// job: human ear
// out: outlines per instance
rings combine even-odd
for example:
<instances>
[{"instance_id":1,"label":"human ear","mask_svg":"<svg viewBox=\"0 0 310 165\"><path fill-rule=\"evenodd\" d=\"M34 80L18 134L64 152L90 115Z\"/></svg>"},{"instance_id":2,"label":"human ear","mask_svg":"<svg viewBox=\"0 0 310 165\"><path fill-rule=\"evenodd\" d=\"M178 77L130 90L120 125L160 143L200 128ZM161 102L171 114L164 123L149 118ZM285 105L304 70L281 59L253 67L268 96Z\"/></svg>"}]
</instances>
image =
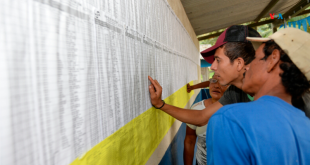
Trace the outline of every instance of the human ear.
<instances>
[{"instance_id":1,"label":"human ear","mask_svg":"<svg viewBox=\"0 0 310 165\"><path fill-rule=\"evenodd\" d=\"M241 70L244 70L244 66L245 66L244 60L240 57L239 57L235 60L237 63L237 69L240 73Z\"/></svg>"},{"instance_id":2,"label":"human ear","mask_svg":"<svg viewBox=\"0 0 310 165\"><path fill-rule=\"evenodd\" d=\"M267 72L269 73L276 67L280 60L280 51L277 49L275 49L267 59Z\"/></svg>"}]
</instances>

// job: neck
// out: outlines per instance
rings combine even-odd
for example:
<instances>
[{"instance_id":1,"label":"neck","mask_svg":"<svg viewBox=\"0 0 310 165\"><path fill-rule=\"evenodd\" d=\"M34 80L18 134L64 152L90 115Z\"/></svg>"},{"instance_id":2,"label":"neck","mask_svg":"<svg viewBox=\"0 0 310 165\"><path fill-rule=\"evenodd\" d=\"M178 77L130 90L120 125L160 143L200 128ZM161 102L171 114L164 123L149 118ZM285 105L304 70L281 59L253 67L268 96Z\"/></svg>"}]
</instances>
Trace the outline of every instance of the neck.
<instances>
[{"instance_id":1,"label":"neck","mask_svg":"<svg viewBox=\"0 0 310 165\"><path fill-rule=\"evenodd\" d=\"M212 104L218 101L217 99L211 98L211 100Z\"/></svg>"},{"instance_id":2,"label":"neck","mask_svg":"<svg viewBox=\"0 0 310 165\"><path fill-rule=\"evenodd\" d=\"M243 77L243 72L241 73L239 73L239 75L235 80L230 83L231 84L237 87L237 88L242 89L242 87L243 81L242 83Z\"/></svg>"},{"instance_id":3,"label":"neck","mask_svg":"<svg viewBox=\"0 0 310 165\"><path fill-rule=\"evenodd\" d=\"M285 87L283 86L281 82L281 78L277 78L276 80L272 79L267 80L257 93L255 94L254 99L255 100L256 100L265 95L274 96L279 98L290 104L292 104L291 101L292 98L290 94L289 94L285 91Z\"/></svg>"}]
</instances>

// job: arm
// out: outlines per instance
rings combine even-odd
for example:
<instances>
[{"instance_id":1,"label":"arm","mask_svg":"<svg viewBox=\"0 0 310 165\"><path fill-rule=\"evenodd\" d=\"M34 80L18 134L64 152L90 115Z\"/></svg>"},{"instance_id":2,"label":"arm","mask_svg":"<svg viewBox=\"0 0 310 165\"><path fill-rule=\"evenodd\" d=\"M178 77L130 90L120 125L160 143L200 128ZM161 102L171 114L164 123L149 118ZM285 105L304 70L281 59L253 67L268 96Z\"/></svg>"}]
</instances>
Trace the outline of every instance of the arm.
<instances>
[{"instance_id":1,"label":"arm","mask_svg":"<svg viewBox=\"0 0 310 165\"><path fill-rule=\"evenodd\" d=\"M251 157L249 153L250 153L250 149L248 145L244 130L237 123L233 121L221 114L215 114L210 120L208 124L207 133L207 159L208 165L220 164L239 165L245 164L249 164L254 163L249 160L256 158ZM225 157L222 156L225 155Z\"/></svg>"},{"instance_id":2,"label":"arm","mask_svg":"<svg viewBox=\"0 0 310 165\"><path fill-rule=\"evenodd\" d=\"M187 92L190 93L191 91L192 90L200 88L204 88L209 87L210 82L208 81L204 81L206 82L202 82L198 84L192 86L189 84L187 84Z\"/></svg>"},{"instance_id":3,"label":"arm","mask_svg":"<svg viewBox=\"0 0 310 165\"><path fill-rule=\"evenodd\" d=\"M203 126L207 124L210 118L216 111L222 107L222 103L216 102L211 105L210 105L203 110L192 110L179 108L171 105L166 104L160 109L162 110L166 113L183 122L191 124L198 126ZM152 105L156 107L160 107L164 104L163 103L161 98L162 88L156 80L153 80L150 76L149 79L150 80L152 84L148 87L150 92Z\"/></svg>"},{"instance_id":4,"label":"arm","mask_svg":"<svg viewBox=\"0 0 310 165\"><path fill-rule=\"evenodd\" d=\"M184 154L183 152L184 165L192 165L193 160L194 156L194 151L197 135L196 136L196 131L192 129L188 126L186 126L186 136L184 142Z\"/></svg>"},{"instance_id":5,"label":"arm","mask_svg":"<svg viewBox=\"0 0 310 165\"><path fill-rule=\"evenodd\" d=\"M184 109L176 107L171 105L166 104L160 109L162 110L166 113L183 122L191 124L198 126L202 126L206 125L213 114L222 107L222 104L217 101L217 102L214 103L202 110L196 110Z\"/></svg>"}]
</instances>

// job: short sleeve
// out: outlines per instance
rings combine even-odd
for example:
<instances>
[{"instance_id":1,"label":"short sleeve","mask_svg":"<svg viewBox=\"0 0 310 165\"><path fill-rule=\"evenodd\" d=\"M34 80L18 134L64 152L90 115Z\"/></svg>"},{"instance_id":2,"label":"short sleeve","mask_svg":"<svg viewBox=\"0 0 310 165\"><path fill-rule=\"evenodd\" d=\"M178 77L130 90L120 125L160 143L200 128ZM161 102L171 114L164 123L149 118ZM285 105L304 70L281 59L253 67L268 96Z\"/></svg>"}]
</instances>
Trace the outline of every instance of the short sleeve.
<instances>
[{"instance_id":1,"label":"short sleeve","mask_svg":"<svg viewBox=\"0 0 310 165\"><path fill-rule=\"evenodd\" d=\"M247 94L240 89L232 85L224 92L224 93L222 97L219 100L219 101L223 106L226 105L230 104L243 102L247 102L252 101L248 98Z\"/></svg>"},{"instance_id":2,"label":"short sleeve","mask_svg":"<svg viewBox=\"0 0 310 165\"><path fill-rule=\"evenodd\" d=\"M250 164L249 156L250 150L245 136L242 130L239 125L233 122L223 115L221 114L217 114L212 116L208 124L207 133L207 165L222 164L237 165Z\"/></svg>"}]
</instances>

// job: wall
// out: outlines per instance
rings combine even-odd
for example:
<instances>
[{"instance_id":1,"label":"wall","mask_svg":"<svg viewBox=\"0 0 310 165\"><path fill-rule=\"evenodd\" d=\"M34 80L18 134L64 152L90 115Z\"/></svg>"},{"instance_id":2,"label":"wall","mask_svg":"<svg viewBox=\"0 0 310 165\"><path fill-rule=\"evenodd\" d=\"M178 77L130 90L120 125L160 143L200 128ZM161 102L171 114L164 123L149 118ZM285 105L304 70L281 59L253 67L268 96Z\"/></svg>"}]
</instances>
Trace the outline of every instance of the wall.
<instances>
[{"instance_id":1,"label":"wall","mask_svg":"<svg viewBox=\"0 0 310 165\"><path fill-rule=\"evenodd\" d=\"M191 31L187 31L189 25L183 26L183 16L179 19L166 0L125 0L33 0L13 1L5 0L0 2L0 41L0 68L1 110L0 116L1 136L0 147L4 152L0 153L1 164L6 165L61 164L142 164L159 162L181 124L173 118L159 110L153 109L150 101L148 88L149 82L147 78L149 75L158 80L164 88L162 98L169 104L180 107L189 107L197 95L197 91L186 93L186 84L199 82L199 52Z\"/></svg>"},{"instance_id":2,"label":"wall","mask_svg":"<svg viewBox=\"0 0 310 165\"><path fill-rule=\"evenodd\" d=\"M180 165L183 164L183 155L184 141L186 129L185 123L179 122L181 121L176 120L164 137L159 145L147 162L148 165L161 164L176 164ZM187 16L182 4L180 0L168 0L169 4L189 34L197 49L199 50L199 42L193 29ZM185 108L189 109L193 103L201 100L202 96L200 89L194 90L194 94L191 98L187 103ZM198 75L198 80L194 81L193 84L201 83L200 77L201 73L201 69L200 65L197 65Z\"/></svg>"},{"instance_id":3,"label":"wall","mask_svg":"<svg viewBox=\"0 0 310 165\"><path fill-rule=\"evenodd\" d=\"M189 20L182 4L180 0L167 0L173 10L182 23L184 27L185 27L187 31L190 35L192 39L198 50L199 50L199 42L191 24Z\"/></svg>"}]
</instances>

